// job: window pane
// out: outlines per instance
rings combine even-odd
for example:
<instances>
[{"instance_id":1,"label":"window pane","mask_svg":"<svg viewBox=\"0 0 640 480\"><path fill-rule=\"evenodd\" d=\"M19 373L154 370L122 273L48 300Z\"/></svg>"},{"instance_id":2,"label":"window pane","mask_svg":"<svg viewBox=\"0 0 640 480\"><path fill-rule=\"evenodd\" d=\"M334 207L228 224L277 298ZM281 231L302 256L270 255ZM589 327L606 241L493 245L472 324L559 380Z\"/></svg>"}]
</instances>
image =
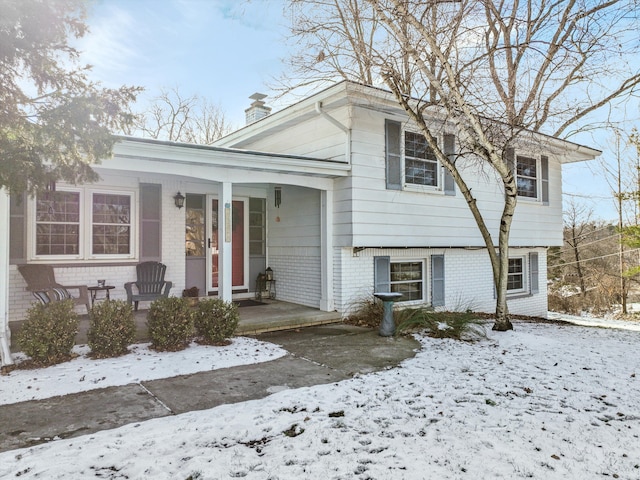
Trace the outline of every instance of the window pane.
<instances>
[{"instance_id":1,"label":"window pane","mask_svg":"<svg viewBox=\"0 0 640 480\"><path fill-rule=\"evenodd\" d=\"M391 263L390 268L391 292L395 292L404 294L400 301L422 300L423 296L423 262L405 262L401 263Z\"/></svg>"},{"instance_id":2,"label":"window pane","mask_svg":"<svg viewBox=\"0 0 640 480\"><path fill-rule=\"evenodd\" d=\"M71 192L57 191L55 192L48 192L38 195L36 202L36 255L79 255L79 236L80 198L79 192Z\"/></svg>"},{"instance_id":3,"label":"window pane","mask_svg":"<svg viewBox=\"0 0 640 480\"><path fill-rule=\"evenodd\" d=\"M519 258L511 259L510 257L509 262L508 273L507 290L519 290L524 288L524 282L523 259Z\"/></svg>"},{"instance_id":4,"label":"window pane","mask_svg":"<svg viewBox=\"0 0 640 480\"><path fill-rule=\"evenodd\" d=\"M266 235L266 212L266 203L265 199L257 198L250 198L249 203L249 255L260 256L265 255Z\"/></svg>"},{"instance_id":5,"label":"window pane","mask_svg":"<svg viewBox=\"0 0 640 480\"><path fill-rule=\"evenodd\" d=\"M426 138L422 135L410 132L405 132L405 179L406 183L438 187L437 168L437 161L434 153L427 143Z\"/></svg>"},{"instance_id":6,"label":"window pane","mask_svg":"<svg viewBox=\"0 0 640 480\"><path fill-rule=\"evenodd\" d=\"M405 178L407 183L432 186L437 186L437 167L436 163L406 159Z\"/></svg>"},{"instance_id":7,"label":"window pane","mask_svg":"<svg viewBox=\"0 0 640 480\"><path fill-rule=\"evenodd\" d=\"M206 228L205 230L205 201L206 197L204 195L186 194L186 214L185 237L185 251L187 256L192 256L203 257L206 255L205 248Z\"/></svg>"},{"instance_id":8,"label":"window pane","mask_svg":"<svg viewBox=\"0 0 640 480\"><path fill-rule=\"evenodd\" d=\"M97 255L128 255L131 251L131 195L96 193L92 197L92 254Z\"/></svg>"},{"instance_id":9,"label":"window pane","mask_svg":"<svg viewBox=\"0 0 640 480\"><path fill-rule=\"evenodd\" d=\"M517 193L520 196L531 198L537 198L537 160L533 158L518 156L517 159L516 175Z\"/></svg>"}]
</instances>

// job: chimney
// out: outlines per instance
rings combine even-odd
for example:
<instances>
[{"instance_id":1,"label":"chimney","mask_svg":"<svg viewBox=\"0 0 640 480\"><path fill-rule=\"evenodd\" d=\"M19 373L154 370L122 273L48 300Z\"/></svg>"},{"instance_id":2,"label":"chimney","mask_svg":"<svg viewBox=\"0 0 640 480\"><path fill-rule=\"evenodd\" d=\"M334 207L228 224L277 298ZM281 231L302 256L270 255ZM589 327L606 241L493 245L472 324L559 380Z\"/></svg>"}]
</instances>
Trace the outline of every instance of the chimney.
<instances>
[{"instance_id":1,"label":"chimney","mask_svg":"<svg viewBox=\"0 0 640 480\"><path fill-rule=\"evenodd\" d=\"M260 93L255 93L248 98L254 100L250 107L245 110L246 122L247 125L259 120L269 115L271 111L271 108L266 106L263 100L268 96Z\"/></svg>"}]
</instances>

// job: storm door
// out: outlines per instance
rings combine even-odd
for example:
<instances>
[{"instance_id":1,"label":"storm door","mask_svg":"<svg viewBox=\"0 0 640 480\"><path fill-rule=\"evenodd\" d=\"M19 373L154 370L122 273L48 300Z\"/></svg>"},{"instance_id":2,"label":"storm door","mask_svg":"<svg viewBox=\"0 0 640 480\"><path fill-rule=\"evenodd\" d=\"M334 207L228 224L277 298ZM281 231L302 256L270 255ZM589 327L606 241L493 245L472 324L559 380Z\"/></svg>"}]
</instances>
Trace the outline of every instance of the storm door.
<instances>
[{"instance_id":1,"label":"storm door","mask_svg":"<svg viewBox=\"0 0 640 480\"><path fill-rule=\"evenodd\" d=\"M247 291L248 287L247 277L248 275L247 269L248 265L247 259L248 253L248 236L246 233L248 229L248 215L246 211L248 204L247 200L243 199L236 199L232 201L231 217L232 245L232 286L234 292ZM209 290L214 292L218 290L219 284L219 265L218 232L219 202L217 198L210 198L210 236L208 240L208 244L210 251L210 273L208 281Z\"/></svg>"}]
</instances>

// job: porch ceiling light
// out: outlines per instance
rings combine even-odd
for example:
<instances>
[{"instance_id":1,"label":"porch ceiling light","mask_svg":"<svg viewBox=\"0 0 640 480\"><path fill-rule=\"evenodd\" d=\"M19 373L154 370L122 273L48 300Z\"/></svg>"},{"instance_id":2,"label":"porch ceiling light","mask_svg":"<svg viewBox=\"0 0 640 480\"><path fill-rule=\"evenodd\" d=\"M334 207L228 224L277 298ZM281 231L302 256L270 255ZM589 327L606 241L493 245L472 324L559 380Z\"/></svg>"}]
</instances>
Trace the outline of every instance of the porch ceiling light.
<instances>
[{"instance_id":1,"label":"porch ceiling light","mask_svg":"<svg viewBox=\"0 0 640 480\"><path fill-rule=\"evenodd\" d=\"M175 206L179 209L181 209L184 205L185 200L185 196L179 192L172 198L174 198Z\"/></svg>"}]
</instances>

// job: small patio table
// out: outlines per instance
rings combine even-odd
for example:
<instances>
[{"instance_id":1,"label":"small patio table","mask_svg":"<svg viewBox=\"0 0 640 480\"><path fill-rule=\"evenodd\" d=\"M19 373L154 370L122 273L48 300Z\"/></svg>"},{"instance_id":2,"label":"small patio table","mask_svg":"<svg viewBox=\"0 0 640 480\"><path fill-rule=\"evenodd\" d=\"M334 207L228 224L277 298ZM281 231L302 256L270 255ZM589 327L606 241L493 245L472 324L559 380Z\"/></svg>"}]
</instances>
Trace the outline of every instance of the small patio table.
<instances>
[{"instance_id":1,"label":"small patio table","mask_svg":"<svg viewBox=\"0 0 640 480\"><path fill-rule=\"evenodd\" d=\"M93 306L96 300L110 300L110 290L114 289L116 286L108 285L100 285L96 286L91 286L87 287L91 295L91 306ZM104 290L105 294L105 299L97 299L97 293Z\"/></svg>"}]
</instances>

